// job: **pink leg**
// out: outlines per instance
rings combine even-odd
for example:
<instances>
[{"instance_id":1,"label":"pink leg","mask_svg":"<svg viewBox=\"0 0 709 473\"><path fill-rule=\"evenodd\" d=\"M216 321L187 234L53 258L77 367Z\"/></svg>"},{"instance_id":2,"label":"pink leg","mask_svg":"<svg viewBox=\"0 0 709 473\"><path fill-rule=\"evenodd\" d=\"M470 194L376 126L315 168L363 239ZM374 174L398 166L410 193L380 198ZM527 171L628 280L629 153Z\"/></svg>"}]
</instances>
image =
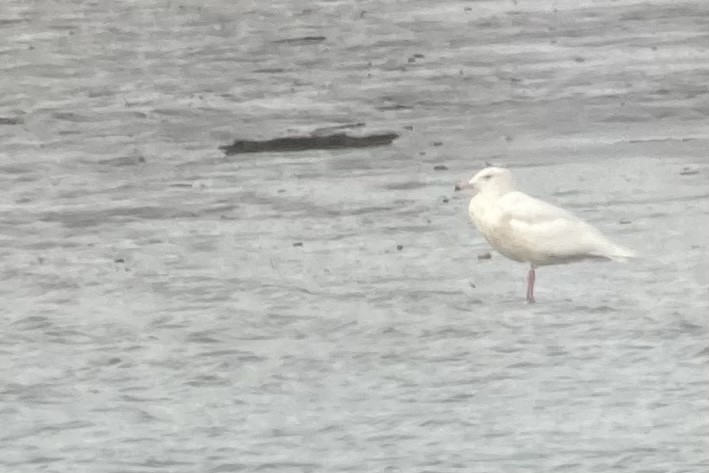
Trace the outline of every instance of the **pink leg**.
<instances>
[{"instance_id":1,"label":"pink leg","mask_svg":"<svg viewBox=\"0 0 709 473\"><path fill-rule=\"evenodd\" d=\"M534 294L535 272L534 266L532 266L529 271L528 274L527 298L527 303L535 303Z\"/></svg>"}]
</instances>

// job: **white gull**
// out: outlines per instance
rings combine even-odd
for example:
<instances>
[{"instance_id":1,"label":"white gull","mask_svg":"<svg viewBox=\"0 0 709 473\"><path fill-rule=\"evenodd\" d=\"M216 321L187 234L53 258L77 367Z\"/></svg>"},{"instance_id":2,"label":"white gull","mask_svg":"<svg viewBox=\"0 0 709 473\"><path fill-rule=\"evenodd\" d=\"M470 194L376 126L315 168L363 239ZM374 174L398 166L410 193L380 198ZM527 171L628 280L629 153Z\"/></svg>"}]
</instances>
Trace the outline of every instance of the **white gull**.
<instances>
[{"instance_id":1,"label":"white gull","mask_svg":"<svg viewBox=\"0 0 709 473\"><path fill-rule=\"evenodd\" d=\"M515 261L529 263L527 298L528 303L534 303L535 268L546 265L563 264L586 260L605 260L624 261L635 256L632 252L615 244L605 237L599 230L563 209L515 190L512 174L508 169L491 166L478 172L469 182L456 184L456 191L471 187L475 193L469 204L469 215L476 227L493 248L503 255Z\"/></svg>"}]
</instances>

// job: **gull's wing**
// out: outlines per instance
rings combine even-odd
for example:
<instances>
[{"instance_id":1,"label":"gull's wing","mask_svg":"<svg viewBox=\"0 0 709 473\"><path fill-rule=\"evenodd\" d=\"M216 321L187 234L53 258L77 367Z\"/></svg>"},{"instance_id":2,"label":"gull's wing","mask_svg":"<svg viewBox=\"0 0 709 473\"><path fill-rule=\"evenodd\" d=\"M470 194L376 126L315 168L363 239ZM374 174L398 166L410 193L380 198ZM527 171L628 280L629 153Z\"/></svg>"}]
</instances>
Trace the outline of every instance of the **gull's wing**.
<instances>
[{"instance_id":1,"label":"gull's wing","mask_svg":"<svg viewBox=\"0 0 709 473\"><path fill-rule=\"evenodd\" d=\"M530 259L535 260L540 264L547 264L568 262L591 258L608 258L612 259L629 256L626 251L611 242L596 228L563 209L515 190L504 195L498 201L501 219L507 224L517 243L531 254Z\"/></svg>"}]
</instances>

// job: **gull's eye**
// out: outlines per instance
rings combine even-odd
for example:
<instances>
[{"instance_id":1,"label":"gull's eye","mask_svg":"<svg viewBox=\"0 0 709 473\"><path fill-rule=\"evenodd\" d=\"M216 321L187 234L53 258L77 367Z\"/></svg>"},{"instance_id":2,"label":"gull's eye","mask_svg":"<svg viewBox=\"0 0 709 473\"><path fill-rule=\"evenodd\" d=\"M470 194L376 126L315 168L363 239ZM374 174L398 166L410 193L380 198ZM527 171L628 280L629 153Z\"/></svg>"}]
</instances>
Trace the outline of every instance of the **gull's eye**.
<instances>
[{"instance_id":1,"label":"gull's eye","mask_svg":"<svg viewBox=\"0 0 709 473\"><path fill-rule=\"evenodd\" d=\"M483 176L484 181L485 180L487 180L491 179L492 175L485 175L487 176Z\"/></svg>"}]
</instances>

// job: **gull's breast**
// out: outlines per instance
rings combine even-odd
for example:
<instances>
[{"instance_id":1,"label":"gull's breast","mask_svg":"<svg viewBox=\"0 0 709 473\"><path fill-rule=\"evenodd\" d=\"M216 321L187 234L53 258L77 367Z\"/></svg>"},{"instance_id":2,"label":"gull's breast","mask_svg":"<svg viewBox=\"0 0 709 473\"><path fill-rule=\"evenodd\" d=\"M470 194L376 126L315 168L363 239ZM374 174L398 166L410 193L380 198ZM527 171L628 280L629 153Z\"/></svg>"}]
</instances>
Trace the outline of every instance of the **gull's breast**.
<instances>
[{"instance_id":1,"label":"gull's breast","mask_svg":"<svg viewBox=\"0 0 709 473\"><path fill-rule=\"evenodd\" d=\"M510 259L521 262L526 262L533 261L533 252L528 240L513 228L509 219L504 216L493 202L484 201L483 199L477 197L471 200L469 207L469 212L471 219L478 230L493 248L500 253Z\"/></svg>"},{"instance_id":2,"label":"gull's breast","mask_svg":"<svg viewBox=\"0 0 709 473\"><path fill-rule=\"evenodd\" d=\"M512 228L508 219L497 219L499 220L489 222L480 229L481 233L494 249L506 257L519 262L535 262L535 257L533 249L529 241Z\"/></svg>"}]
</instances>

